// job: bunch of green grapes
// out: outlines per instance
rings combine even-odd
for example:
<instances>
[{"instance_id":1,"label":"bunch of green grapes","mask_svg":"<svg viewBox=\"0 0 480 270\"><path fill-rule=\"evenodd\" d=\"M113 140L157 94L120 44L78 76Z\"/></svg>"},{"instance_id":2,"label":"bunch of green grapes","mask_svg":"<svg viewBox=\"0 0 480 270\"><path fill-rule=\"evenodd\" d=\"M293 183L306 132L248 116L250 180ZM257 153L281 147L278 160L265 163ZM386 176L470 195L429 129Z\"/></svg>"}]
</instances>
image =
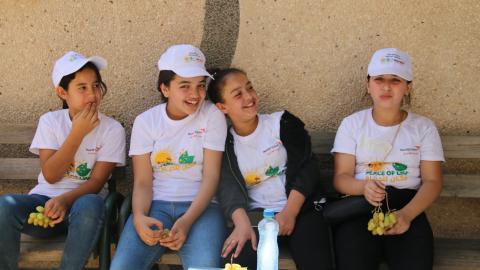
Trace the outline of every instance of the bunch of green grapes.
<instances>
[{"instance_id":1,"label":"bunch of green grapes","mask_svg":"<svg viewBox=\"0 0 480 270\"><path fill-rule=\"evenodd\" d=\"M36 209L37 212L33 212L29 214L28 220L28 224L31 224L35 226L44 227L42 228L54 227L54 225L51 219L47 217L43 214L44 212L44 207L40 206L37 206Z\"/></svg>"},{"instance_id":2,"label":"bunch of green grapes","mask_svg":"<svg viewBox=\"0 0 480 270\"><path fill-rule=\"evenodd\" d=\"M161 235L161 239L167 238L169 236L170 230L166 228L162 230Z\"/></svg>"},{"instance_id":3,"label":"bunch of green grapes","mask_svg":"<svg viewBox=\"0 0 480 270\"><path fill-rule=\"evenodd\" d=\"M386 214L383 213L380 206L378 206L374 209L373 213L373 217L369 220L368 225L368 231L371 231L373 235L383 235L385 231L393 227L393 226L396 222L396 217L394 211L392 211L388 210Z\"/></svg>"},{"instance_id":4,"label":"bunch of green grapes","mask_svg":"<svg viewBox=\"0 0 480 270\"><path fill-rule=\"evenodd\" d=\"M242 267L241 265L237 264L233 264L227 263L223 269L224 270L247 270L247 267Z\"/></svg>"}]
</instances>

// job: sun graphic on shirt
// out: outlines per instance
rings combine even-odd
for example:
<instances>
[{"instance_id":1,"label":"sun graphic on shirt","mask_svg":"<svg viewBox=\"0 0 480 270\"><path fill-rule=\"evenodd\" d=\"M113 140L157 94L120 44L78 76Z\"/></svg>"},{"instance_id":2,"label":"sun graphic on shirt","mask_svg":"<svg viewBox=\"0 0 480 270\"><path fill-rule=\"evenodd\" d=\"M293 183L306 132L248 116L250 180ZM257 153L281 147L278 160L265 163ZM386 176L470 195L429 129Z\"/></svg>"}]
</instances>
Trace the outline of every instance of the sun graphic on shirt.
<instances>
[{"instance_id":1,"label":"sun graphic on shirt","mask_svg":"<svg viewBox=\"0 0 480 270\"><path fill-rule=\"evenodd\" d=\"M378 161L373 161L375 162L370 162L368 163L368 167L370 170L371 171L381 171L383 168L384 162Z\"/></svg>"},{"instance_id":2,"label":"sun graphic on shirt","mask_svg":"<svg viewBox=\"0 0 480 270\"><path fill-rule=\"evenodd\" d=\"M172 163L172 159L171 154L169 151L161 150L163 151L160 151L155 154L154 161L155 164L161 164L166 165Z\"/></svg>"},{"instance_id":3,"label":"sun graphic on shirt","mask_svg":"<svg viewBox=\"0 0 480 270\"><path fill-rule=\"evenodd\" d=\"M257 172L248 172L247 174L246 172L245 181L247 186L251 186L259 183L260 182L260 178Z\"/></svg>"}]
</instances>

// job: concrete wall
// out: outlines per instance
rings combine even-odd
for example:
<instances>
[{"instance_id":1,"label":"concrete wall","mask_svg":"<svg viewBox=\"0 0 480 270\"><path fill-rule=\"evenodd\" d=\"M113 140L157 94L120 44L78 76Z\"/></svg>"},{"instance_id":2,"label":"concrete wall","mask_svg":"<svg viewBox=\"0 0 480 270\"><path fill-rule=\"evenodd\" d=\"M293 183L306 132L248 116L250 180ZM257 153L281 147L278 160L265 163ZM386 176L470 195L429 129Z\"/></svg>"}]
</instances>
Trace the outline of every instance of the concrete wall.
<instances>
[{"instance_id":1,"label":"concrete wall","mask_svg":"<svg viewBox=\"0 0 480 270\"><path fill-rule=\"evenodd\" d=\"M0 0L0 122L34 123L43 112L59 108L60 104L52 89L50 76L53 62L67 50L76 50L87 55L98 54L109 60L109 68L102 73L110 89L102 106L104 112L117 118L129 127L137 114L159 102L159 93L155 91L156 71L155 64L162 51L173 43L194 43L207 53L209 66L227 66L231 64L247 71L262 98L262 111L287 109L302 117L311 129L334 131L343 117L368 105L368 100L363 99L367 64L372 53L378 48L393 46L407 50L413 58L415 75L412 110L430 117L437 123L442 134L480 134L480 90L477 84L480 71L480 18L480 2L475 0L425 1L408 0L404 1L345 0L331 1L310 0L300 1L275 0L223 1L131 1L123 0L101 1L70 1Z\"/></svg>"}]
</instances>

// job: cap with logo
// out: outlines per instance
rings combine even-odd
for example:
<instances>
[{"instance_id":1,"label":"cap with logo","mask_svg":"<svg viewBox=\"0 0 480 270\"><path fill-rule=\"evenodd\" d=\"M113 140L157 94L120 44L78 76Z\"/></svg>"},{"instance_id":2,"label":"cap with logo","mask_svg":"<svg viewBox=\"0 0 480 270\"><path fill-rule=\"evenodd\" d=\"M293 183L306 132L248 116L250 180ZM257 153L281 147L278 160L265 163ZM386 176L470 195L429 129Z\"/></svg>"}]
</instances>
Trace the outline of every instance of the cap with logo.
<instances>
[{"instance_id":1,"label":"cap with logo","mask_svg":"<svg viewBox=\"0 0 480 270\"><path fill-rule=\"evenodd\" d=\"M192 45L186 44L178 44L170 47L163 53L158 61L158 68L160 71L164 70L168 70L172 71L179 76L189 78L199 76L204 76L213 77L206 71L205 64L206 60L204 55L199 49Z\"/></svg>"},{"instance_id":2,"label":"cap with logo","mask_svg":"<svg viewBox=\"0 0 480 270\"><path fill-rule=\"evenodd\" d=\"M91 62L100 70L105 68L107 66L107 62L104 58L97 56L88 57L88 58L81 54L73 51L69 51L64 55L56 61L52 73L52 80L55 87L59 86L59 84L62 78L77 71L83 67L86 63Z\"/></svg>"},{"instance_id":3,"label":"cap with logo","mask_svg":"<svg viewBox=\"0 0 480 270\"><path fill-rule=\"evenodd\" d=\"M370 62L368 66L368 75L373 76L377 76L381 75L390 74L398 76L408 81L413 81L412 65L411 58L407 53L396 48L385 48L376 51L373 55Z\"/></svg>"}]
</instances>

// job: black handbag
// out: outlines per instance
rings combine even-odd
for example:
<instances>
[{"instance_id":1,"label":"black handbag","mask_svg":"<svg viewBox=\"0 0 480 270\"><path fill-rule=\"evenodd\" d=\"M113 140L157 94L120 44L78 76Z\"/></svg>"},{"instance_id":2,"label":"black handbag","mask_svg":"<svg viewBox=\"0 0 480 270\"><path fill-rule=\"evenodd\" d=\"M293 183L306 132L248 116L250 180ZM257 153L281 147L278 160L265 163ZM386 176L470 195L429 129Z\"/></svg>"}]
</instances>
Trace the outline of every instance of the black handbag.
<instances>
[{"instance_id":1,"label":"black handbag","mask_svg":"<svg viewBox=\"0 0 480 270\"><path fill-rule=\"evenodd\" d=\"M337 224L349 219L368 214L372 211L374 207L367 201L363 195L361 196L346 196L340 199L327 203L323 210L323 215L326 221L332 224Z\"/></svg>"}]
</instances>

